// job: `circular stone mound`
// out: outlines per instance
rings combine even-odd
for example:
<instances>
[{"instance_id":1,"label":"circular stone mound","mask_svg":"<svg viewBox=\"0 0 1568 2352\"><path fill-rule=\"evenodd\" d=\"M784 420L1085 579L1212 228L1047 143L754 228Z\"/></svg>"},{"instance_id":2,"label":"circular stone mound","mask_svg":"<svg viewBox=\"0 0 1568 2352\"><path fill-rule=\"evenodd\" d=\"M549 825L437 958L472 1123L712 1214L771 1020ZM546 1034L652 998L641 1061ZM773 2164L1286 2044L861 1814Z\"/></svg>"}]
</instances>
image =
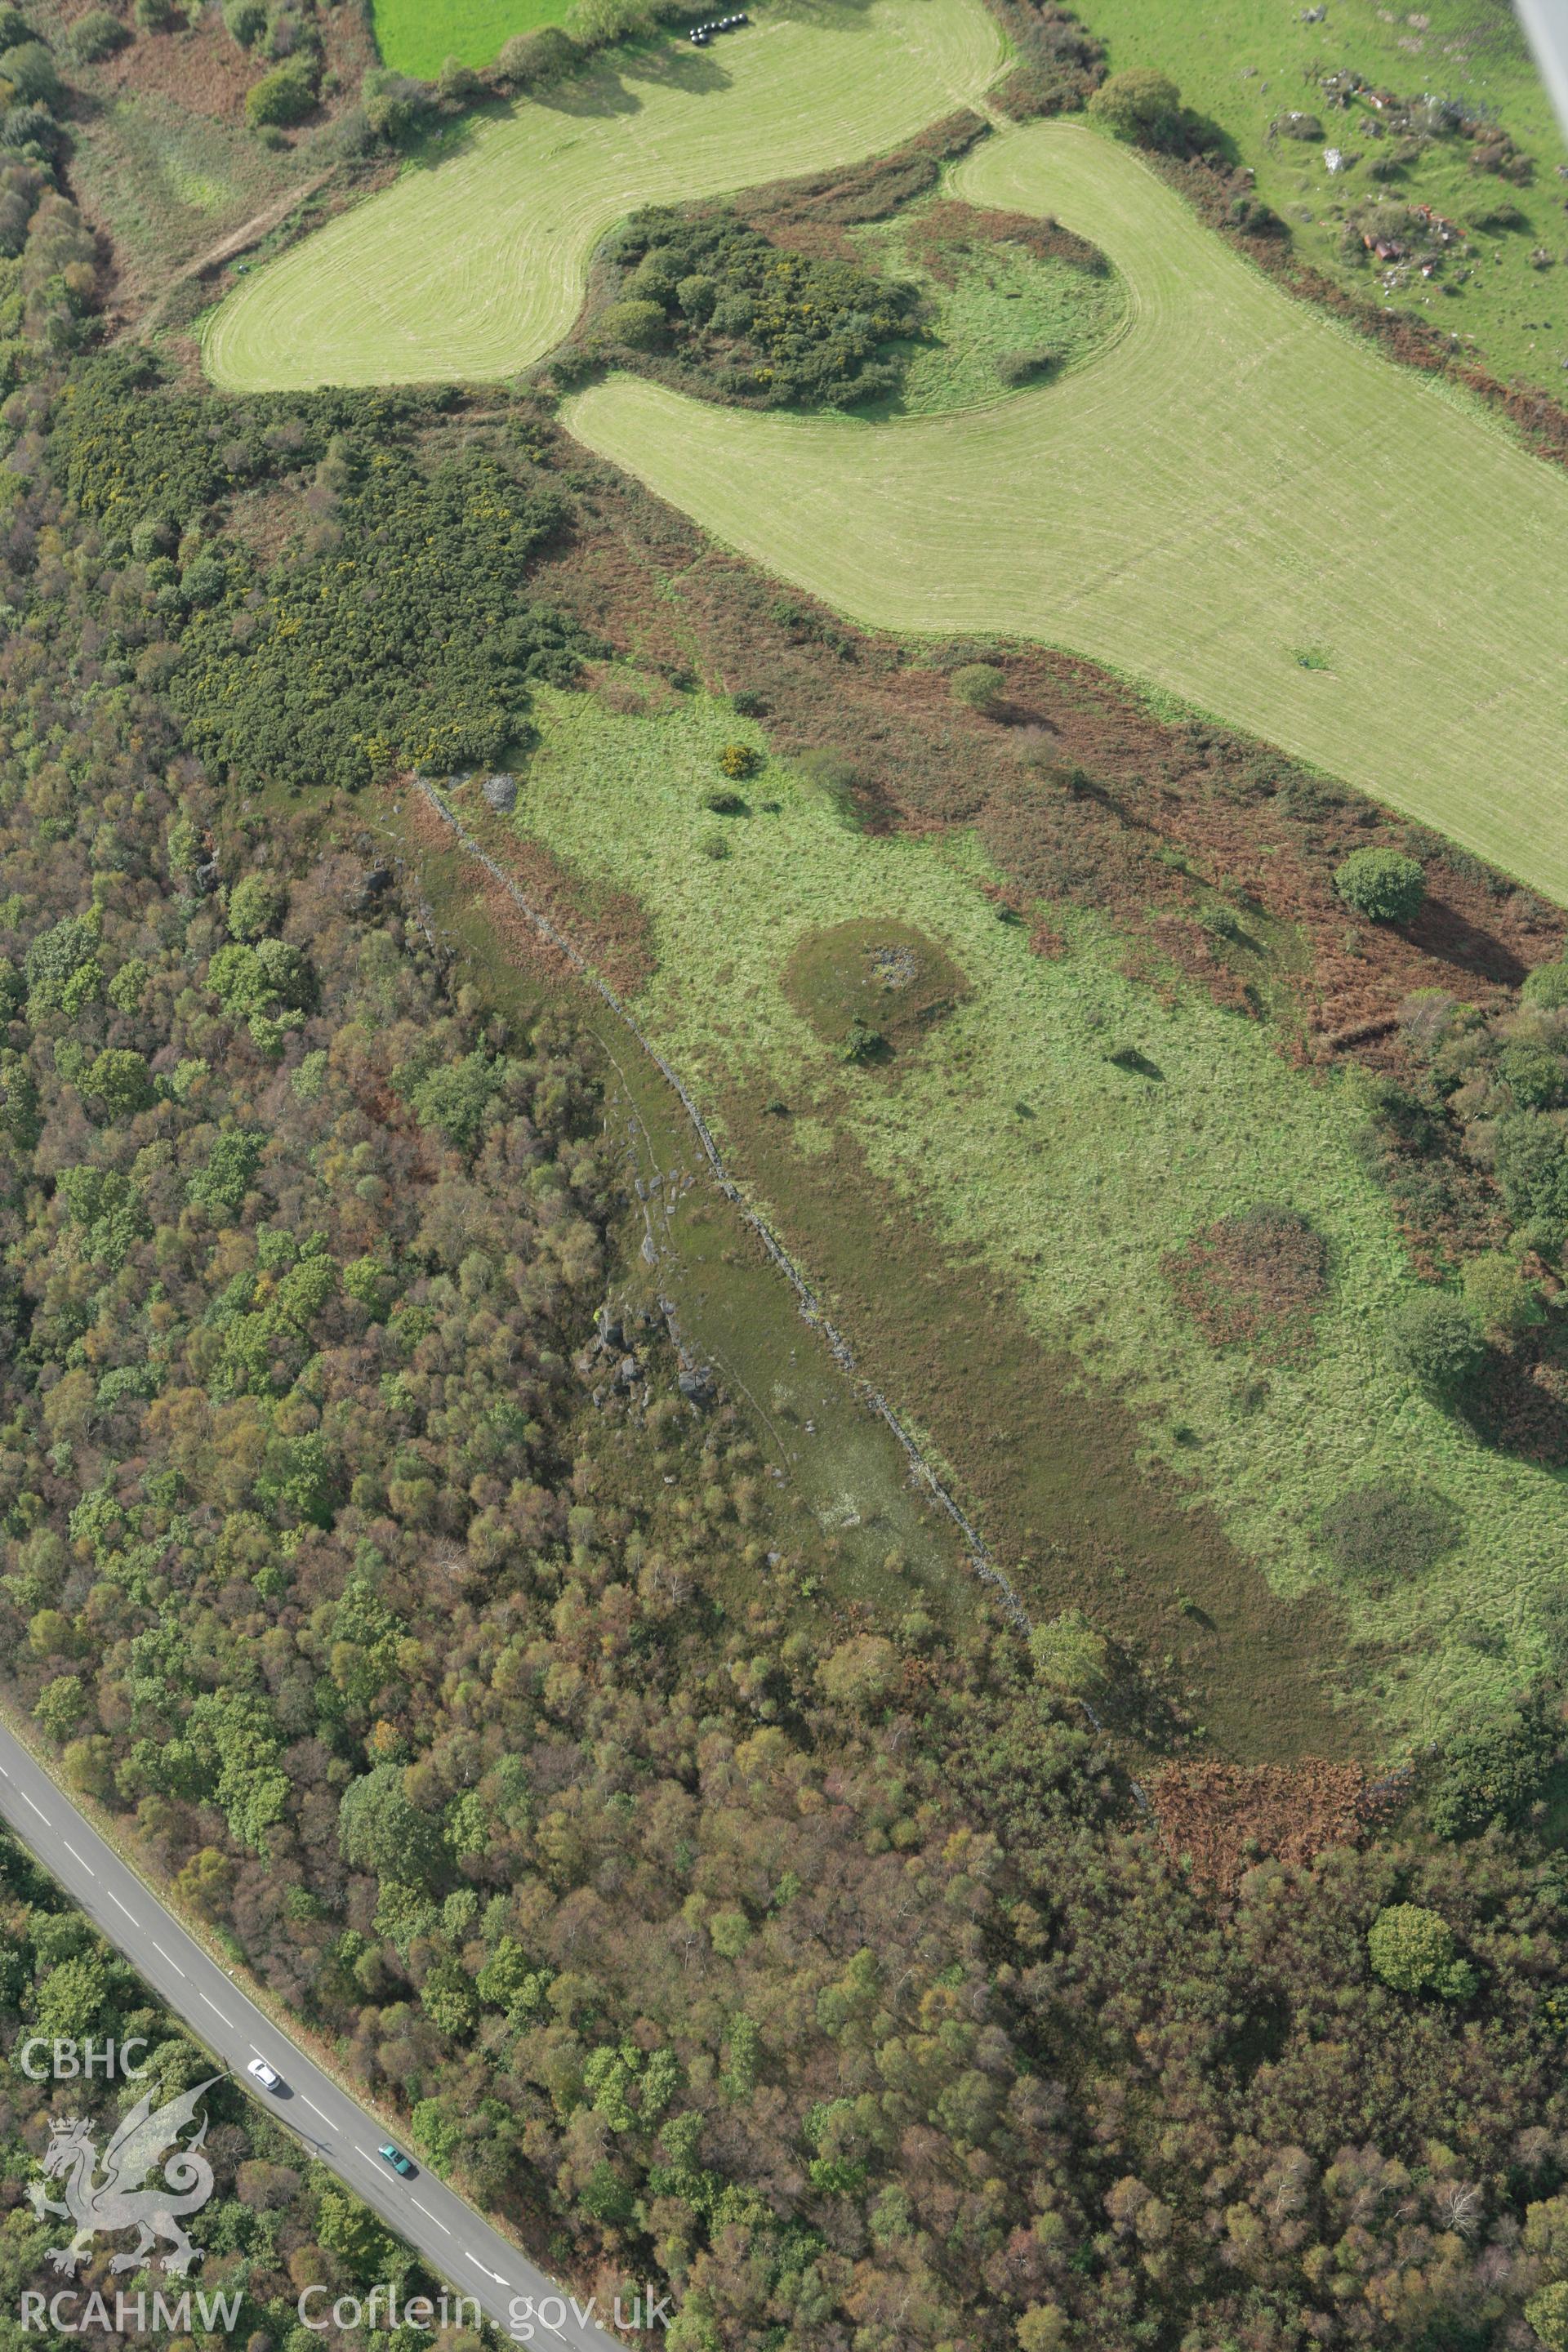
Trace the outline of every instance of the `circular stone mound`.
<instances>
[{"instance_id":1,"label":"circular stone mound","mask_svg":"<svg viewBox=\"0 0 1568 2352\"><path fill-rule=\"evenodd\" d=\"M912 1047L931 1026L970 992L963 974L937 942L913 927L894 919L858 919L807 934L794 949L782 976L785 995L826 1045L859 1061L886 1060Z\"/></svg>"}]
</instances>

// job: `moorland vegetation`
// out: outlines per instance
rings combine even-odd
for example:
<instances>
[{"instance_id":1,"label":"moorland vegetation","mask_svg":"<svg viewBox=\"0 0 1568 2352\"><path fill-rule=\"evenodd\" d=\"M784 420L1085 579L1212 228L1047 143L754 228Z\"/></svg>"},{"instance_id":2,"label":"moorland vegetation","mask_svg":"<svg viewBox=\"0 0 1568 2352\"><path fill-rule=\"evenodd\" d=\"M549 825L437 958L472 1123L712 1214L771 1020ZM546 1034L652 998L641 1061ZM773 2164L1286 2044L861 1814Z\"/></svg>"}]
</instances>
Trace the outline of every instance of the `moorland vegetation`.
<instances>
[{"instance_id":1,"label":"moorland vegetation","mask_svg":"<svg viewBox=\"0 0 1568 2352\"><path fill-rule=\"evenodd\" d=\"M550 695L513 824L590 883L633 893L652 918L656 967L637 1008L786 1234L799 1238L814 1168L851 1153L873 1195L916 1203L942 1245L974 1254L1038 1341L1079 1349L1096 1381L1124 1381L1189 1488L1215 1501L1241 1549L1295 1591L1325 1579L1382 1663L1342 1661L1341 1688L1375 1687L1389 1732L1434 1731L1530 1678L1554 1651L1562 1456L1560 1237L1550 1223L1510 1230L1496 1178L1451 1144L1464 1212L1414 1223L1420 1176L1385 1187L1384 1127L1402 1094L1392 1069L1372 1087L1292 1068L1291 944L1266 950L1269 884L1247 907L1211 898L1174 845L1149 958L1130 972L1125 932L1104 927L1094 875L1070 863L1094 779L999 781L979 830L847 832L826 761L771 762L726 823L715 867L708 782L736 714L691 696L654 715ZM1317 1538L1319 1517L1346 1487L1404 1490L1417 1465L1459 1514L1456 1534L1415 1577L1342 1568ZM1060 1602L1063 1576L1105 1621L1126 1626L1125 1554L1115 1569L1047 1569L1043 1588ZM824 1278L876 1291L875 1254L810 1222ZM1215 1003L1196 959L1184 985L1171 960L1187 925L1233 963ZM1547 1109L1529 1135L1543 1192L1567 1165L1562 1117ZM1495 1013L1458 1017L1532 1037L1557 1025L1501 996ZM1435 1314L1458 1335L1460 1361L1405 1344ZM1035 1593L1046 1546L1018 1529L1024 1591ZM1052 871L1039 853L1058 813L1064 856ZM952 761L955 796L973 774L969 743ZM1331 925L1340 857L1320 867ZM867 775L868 761L839 750L839 772ZM1452 1289L1419 1283L1405 1251ZM946 1439L966 1478L984 1475ZM861 954L883 959L866 986Z\"/></svg>"},{"instance_id":2,"label":"moorland vegetation","mask_svg":"<svg viewBox=\"0 0 1568 2352\"><path fill-rule=\"evenodd\" d=\"M1568 573L1559 558L1568 478L1522 450L1508 429L1355 341L1230 253L1131 148L1074 124L1047 121L983 141L952 171L952 192L980 208L1054 215L1102 247L1131 290L1127 328L1082 368L963 413L874 421L829 414L798 421L698 400L624 373L574 394L563 413L571 431L732 548L861 622L910 634L1005 632L1065 646L1258 735L1424 821L1550 894L1568 889L1552 761L1561 697L1554 615L1568 609ZM1499 691L1509 698L1506 731L1477 717ZM1450 566L1422 561L1436 535L1464 556Z\"/></svg>"}]
</instances>

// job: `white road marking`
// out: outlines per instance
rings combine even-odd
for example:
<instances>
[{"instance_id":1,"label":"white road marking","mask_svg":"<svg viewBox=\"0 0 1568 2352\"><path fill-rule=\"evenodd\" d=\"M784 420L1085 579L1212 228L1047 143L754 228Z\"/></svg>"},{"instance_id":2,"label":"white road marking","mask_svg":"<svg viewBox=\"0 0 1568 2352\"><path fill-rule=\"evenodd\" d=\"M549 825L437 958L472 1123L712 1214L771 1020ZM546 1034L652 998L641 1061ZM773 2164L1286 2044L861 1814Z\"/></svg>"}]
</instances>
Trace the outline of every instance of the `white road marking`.
<instances>
[{"instance_id":1,"label":"white road marking","mask_svg":"<svg viewBox=\"0 0 1568 2352\"><path fill-rule=\"evenodd\" d=\"M301 2102L306 2106L324 2123L330 2123L330 2119L305 2095L301 2094Z\"/></svg>"},{"instance_id":2,"label":"white road marking","mask_svg":"<svg viewBox=\"0 0 1568 2352\"><path fill-rule=\"evenodd\" d=\"M25 1800L42 1821L48 1826L48 1817L25 1790L22 1793Z\"/></svg>"},{"instance_id":3,"label":"white road marking","mask_svg":"<svg viewBox=\"0 0 1568 2352\"><path fill-rule=\"evenodd\" d=\"M111 1890L110 1890L110 1898L122 1913L135 1924L135 1916Z\"/></svg>"},{"instance_id":4,"label":"white road marking","mask_svg":"<svg viewBox=\"0 0 1568 2352\"><path fill-rule=\"evenodd\" d=\"M68 1842L62 1839L62 1843L66 1852L90 1875L94 1874L90 1867Z\"/></svg>"},{"instance_id":5,"label":"white road marking","mask_svg":"<svg viewBox=\"0 0 1568 2352\"><path fill-rule=\"evenodd\" d=\"M205 1992L202 1990L200 1997L214 2012L218 2015L226 2027L234 2031L232 2021L227 2020Z\"/></svg>"},{"instance_id":6,"label":"white road marking","mask_svg":"<svg viewBox=\"0 0 1568 2352\"><path fill-rule=\"evenodd\" d=\"M443 2230L445 2234L452 2234L447 2225L443 2222L417 2200L411 2198L410 2202L428 2220Z\"/></svg>"},{"instance_id":7,"label":"white road marking","mask_svg":"<svg viewBox=\"0 0 1568 2352\"><path fill-rule=\"evenodd\" d=\"M501 2275L491 2271L468 2251L465 2249L465 2256L486 2276L495 2283L504 2286L509 2284Z\"/></svg>"},{"instance_id":8,"label":"white road marking","mask_svg":"<svg viewBox=\"0 0 1568 2352\"><path fill-rule=\"evenodd\" d=\"M152 1947L169 1967L174 1969L176 1974L184 1978L184 1972L179 1966L154 1940Z\"/></svg>"}]
</instances>

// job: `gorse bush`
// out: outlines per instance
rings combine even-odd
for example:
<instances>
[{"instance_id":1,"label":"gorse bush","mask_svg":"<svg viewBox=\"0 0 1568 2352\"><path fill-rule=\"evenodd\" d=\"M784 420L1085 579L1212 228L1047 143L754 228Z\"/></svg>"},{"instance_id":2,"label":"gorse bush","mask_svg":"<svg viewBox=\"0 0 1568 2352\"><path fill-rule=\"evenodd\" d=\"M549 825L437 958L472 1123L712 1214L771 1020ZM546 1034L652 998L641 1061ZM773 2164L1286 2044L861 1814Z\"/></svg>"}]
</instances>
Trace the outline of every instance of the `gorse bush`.
<instances>
[{"instance_id":1,"label":"gorse bush","mask_svg":"<svg viewBox=\"0 0 1568 2352\"><path fill-rule=\"evenodd\" d=\"M1465 1265L1462 1283L1463 1298L1489 1339L1510 1339L1544 1324L1547 1318L1537 1286L1525 1276L1519 1262L1498 1251L1485 1251L1469 1259Z\"/></svg>"},{"instance_id":2,"label":"gorse bush","mask_svg":"<svg viewBox=\"0 0 1568 2352\"><path fill-rule=\"evenodd\" d=\"M524 490L487 456L450 460L427 478L409 457L389 453L342 491L343 541L332 551L274 566L255 627L236 634L235 616L249 613L247 583L237 583L220 602L191 614L181 641L184 657L170 688L203 752L237 780L268 774L295 782L362 782L387 772L397 759L440 769L497 765L507 743L525 730L529 687L536 678L569 684L590 641L572 625L521 597L531 561L560 528L563 509L552 493Z\"/></svg>"},{"instance_id":3,"label":"gorse bush","mask_svg":"<svg viewBox=\"0 0 1568 2352\"><path fill-rule=\"evenodd\" d=\"M9 84L16 101L57 109L64 93L51 52L41 42L31 40L6 49L0 66L0 78Z\"/></svg>"},{"instance_id":4,"label":"gorse bush","mask_svg":"<svg viewBox=\"0 0 1568 2352\"><path fill-rule=\"evenodd\" d=\"M73 24L68 36L69 54L78 61L89 64L99 62L123 48L132 37L130 30L119 17L100 9L92 11ZM0 68L0 79L5 77Z\"/></svg>"},{"instance_id":5,"label":"gorse bush","mask_svg":"<svg viewBox=\"0 0 1568 2352\"><path fill-rule=\"evenodd\" d=\"M252 47L264 37L268 26L268 9L263 0L224 0L223 14L225 26L234 39L244 47Z\"/></svg>"},{"instance_id":6,"label":"gorse bush","mask_svg":"<svg viewBox=\"0 0 1568 2352\"><path fill-rule=\"evenodd\" d=\"M1537 1703L1449 1741L1427 1798L1427 1817L1439 1836L1456 1838L1478 1833L1493 1824L1505 1827L1518 1823L1539 1796L1558 1756L1563 1730L1550 1722L1544 1706Z\"/></svg>"},{"instance_id":7,"label":"gorse bush","mask_svg":"<svg viewBox=\"0 0 1568 2352\"><path fill-rule=\"evenodd\" d=\"M662 305L649 299L629 297L606 306L594 324L596 339L638 352L656 350L669 341L668 320Z\"/></svg>"},{"instance_id":8,"label":"gorse bush","mask_svg":"<svg viewBox=\"0 0 1568 2352\"><path fill-rule=\"evenodd\" d=\"M1091 117L1121 137L1157 150L1178 152L1186 142L1186 121L1178 87L1168 77L1152 68L1134 68L1110 75L1089 97L1088 110Z\"/></svg>"},{"instance_id":9,"label":"gorse bush","mask_svg":"<svg viewBox=\"0 0 1568 2352\"><path fill-rule=\"evenodd\" d=\"M985 662L973 662L962 665L951 673L950 688L954 701L983 713L993 712L1002 700L1005 688L1005 675L998 666Z\"/></svg>"},{"instance_id":10,"label":"gorse bush","mask_svg":"<svg viewBox=\"0 0 1568 2352\"><path fill-rule=\"evenodd\" d=\"M566 78L584 62L584 52L568 34L558 26L547 26L511 37L502 47L496 66L500 79L524 88L546 88Z\"/></svg>"},{"instance_id":11,"label":"gorse bush","mask_svg":"<svg viewBox=\"0 0 1568 2352\"><path fill-rule=\"evenodd\" d=\"M765 405L846 405L893 389L900 378L900 363L881 348L913 322L920 304L914 289L881 279L843 259L812 257L780 247L728 213L710 212L692 219L672 210L651 208L635 215L608 242L602 256L615 272L615 298L595 321L595 333L640 350L665 347L712 389ZM626 315L635 303L640 341L625 332ZM658 327L645 314L657 310Z\"/></svg>"},{"instance_id":12,"label":"gorse bush","mask_svg":"<svg viewBox=\"0 0 1568 2352\"><path fill-rule=\"evenodd\" d=\"M1527 975L1520 991L1524 1003L1545 1010L1557 1010L1568 1007L1568 962L1555 961L1537 967Z\"/></svg>"},{"instance_id":13,"label":"gorse bush","mask_svg":"<svg viewBox=\"0 0 1568 2352\"><path fill-rule=\"evenodd\" d=\"M1394 1365L1437 1402L1450 1403L1461 1399L1479 1371L1486 1354L1484 1337L1476 1314L1465 1301L1442 1292L1427 1291L1411 1297L1389 1318L1388 1349Z\"/></svg>"},{"instance_id":14,"label":"gorse bush","mask_svg":"<svg viewBox=\"0 0 1568 2352\"><path fill-rule=\"evenodd\" d=\"M245 105L247 119L255 127L289 128L304 121L316 109L318 102L314 74L307 64L290 61L265 76L247 91Z\"/></svg>"},{"instance_id":15,"label":"gorse bush","mask_svg":"<svg viewBox=\"0 0 1568 2352\"><path fill-rule=\"evenodd\" d=\"M532 682L570 683L592 642L574 623L532 603L526 591L531 562L563 527L566 509L553 488L520 480L493 453L475 449L427 469L397 439L373 440L403 409L329 395L323 404L300 403L281 426L264 404L255 414L260 461L273 433L280 463L317 451L317 526L263 572L237 545L216 551L193 602L191 572L159 589L160 618L173 647L168 689L203 757L237 782L359 785L403 762L446 769L497 765L505 745L524 731ZM142 363L112 355L88 373L57 445L57 460L82 506L130 532L145 517L143 478L186 512L205 506L225 477L199 402L168 401L143 441L132 431L109 466L114 405L129 382L147 380Z\"/></svg>"},{"instance_id":16,"label":"gorse bush","mask_svg":"<svg viewBox=\"0 0 1568 2352\"><path fill-rule=\"evenodd\" d=\"M1390 848L1371 847L1353 853L1335 870L1335 887L1342 899L1355 911L1375 921L1408 922L1419 909L1426 894L1426 876L1418 861Z\"/></svg>"},{"instance_id":17,"label":"gorse bush","mask_svg":"<svg viewBox=\"0 0 1568 2352\"><path fill-rule=\"evenodd\" d=\"M1000 382L1008 388L1019 388L1040 381L1054 373L1060 363L1060 354L1054 349L1042 345L1004 353L996 362L996 373Z\"/></svg>"}]
</instances>

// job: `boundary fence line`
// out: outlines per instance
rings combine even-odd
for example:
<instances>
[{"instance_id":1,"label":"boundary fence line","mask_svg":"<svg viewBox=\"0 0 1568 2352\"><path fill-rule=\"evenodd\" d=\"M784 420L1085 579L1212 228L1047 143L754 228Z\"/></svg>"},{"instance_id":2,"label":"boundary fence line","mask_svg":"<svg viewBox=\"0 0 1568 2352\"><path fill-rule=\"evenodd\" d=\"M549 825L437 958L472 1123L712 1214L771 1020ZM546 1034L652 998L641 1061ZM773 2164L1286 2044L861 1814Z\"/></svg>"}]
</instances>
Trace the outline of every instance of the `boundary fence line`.
<instances>
[{"instance_id":1,"label":"boundary fence line","mask_svg":"<svg viewBox=\"0 0 1568 2352\"><path fill-rule=\"evenodd\" d=\"M803 1320L818 1330L864 1403L882 1419L903 1452L919 1483L958 1528L975 1577L995 1591L1009 1620L1026 1639L1033 1624L1017 1593L973 1523L949 1491L887 1398L859 1373L851 1347L825 1313L808 1282L760 1212L745 1197L727 1170L703 1115L680 1076L650 1040L627 1006L564 934L528 900L511 876L484 849L429 778L416 776L413 783L468 856L479 863L535 930L563 956L630 1033L677 1097L703 1150L715 1180L795 1293ZM1104 1721L1086 1698L1076 1701L1095 1730L1105 1732ZM1152 1812L1142 1783L1129 1775L1131 1788L1144 1814Z\"/></svg>"}]
</instances>

